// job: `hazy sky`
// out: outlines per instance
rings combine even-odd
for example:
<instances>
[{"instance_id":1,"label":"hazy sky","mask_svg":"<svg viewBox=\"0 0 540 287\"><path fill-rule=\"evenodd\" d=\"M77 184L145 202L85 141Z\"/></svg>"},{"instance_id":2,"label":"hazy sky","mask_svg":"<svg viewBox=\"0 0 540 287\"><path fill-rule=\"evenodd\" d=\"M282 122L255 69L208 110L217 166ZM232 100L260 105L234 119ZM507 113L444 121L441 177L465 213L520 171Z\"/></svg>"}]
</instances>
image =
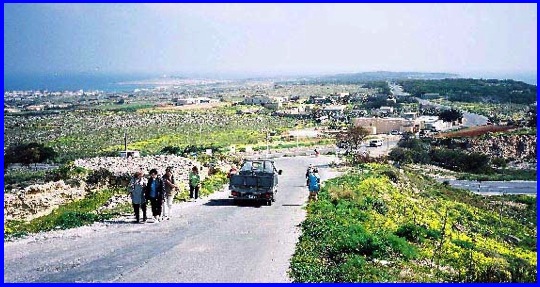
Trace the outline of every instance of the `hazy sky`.
<instances>
[{"instance_id":1,"label":"hazy sky","mask_svg":"<svg viewBox=\"0 0 540 287\"><path fill-rule=\"evenodd\" d=\"M320 73L378 71L472 72L477 71L506 72L537 71L537 4L527 4L4 4L4 73L37 72L100 72L201 73Z\"/></svg>"}]
</instances>

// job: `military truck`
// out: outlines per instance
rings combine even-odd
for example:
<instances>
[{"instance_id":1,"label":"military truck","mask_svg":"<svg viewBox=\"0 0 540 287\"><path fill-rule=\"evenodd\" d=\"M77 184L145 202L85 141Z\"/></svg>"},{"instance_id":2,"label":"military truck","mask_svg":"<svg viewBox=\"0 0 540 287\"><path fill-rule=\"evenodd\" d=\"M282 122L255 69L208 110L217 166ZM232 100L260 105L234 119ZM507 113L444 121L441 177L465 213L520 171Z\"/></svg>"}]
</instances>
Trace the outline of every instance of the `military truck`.
<instances>
[{"instance_id":1,"label":"military truck","mask_svg":"<svg viewBox=\"0 0 540 287\"><path fill-rule=\"evenodd\" d=\"M262 159L264 160L245 160L240 169L236 174L231 174L230 177L229 188L231 192L230 198L232 198L236 203L241 200L246 200L266 203L269 207L275 200L278 184L278 175L281 175L282 171L275 168L274 161L272 160Z\"/></svg>"}]
</instances>

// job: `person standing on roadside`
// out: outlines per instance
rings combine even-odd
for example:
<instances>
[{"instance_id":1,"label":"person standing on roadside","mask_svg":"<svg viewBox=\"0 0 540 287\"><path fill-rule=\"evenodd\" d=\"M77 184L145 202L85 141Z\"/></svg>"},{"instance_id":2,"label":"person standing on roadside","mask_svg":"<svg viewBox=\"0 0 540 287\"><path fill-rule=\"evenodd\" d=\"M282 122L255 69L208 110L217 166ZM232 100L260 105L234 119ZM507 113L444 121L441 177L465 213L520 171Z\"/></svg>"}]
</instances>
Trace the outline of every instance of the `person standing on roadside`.
<instances>
[{"instance_id":1,"label":"person standing on roadside","mask_svg":"<svg viewBox=\"0 0 540 287\"><path fill-rule=\"evenodd\" d=\"M189 181L190 195L190 199L198 199L199 197L200 183L200 178L198 168L195 166L193 166L192 170L189 174Z\"/></svg>"},{"instance_id":2,"label":"person standing on roadside","mask_svg":"<svg viewBox=\"0 0 540 287\"><path fill-rule=\"evenodd\" d=\"M176 186L174 176L172 172L172 168L168 167L165 172L165 173L162 178L164 186L164 195L163 214L163 218L168 220L170 218L171 214L173 199L175 195L175 192L178 188L177 184Z\"/></svg>"},{"instance_id":3,"label":"person standing on roadside","mask_svg":"<svg viewBox=\"0 0 540 287\"><path fill-rule=\"evenodd\" d=\"M309 166L306 171L305 178L306 176L306 186L309 186L309 174L313 172L313 165L311 164L309 164Z\"/></svg>"},{"instance_id":4,"label":"person standing on roadside","mask_svg":"<svg viewBox=\"0 0 540 287\"><path fill-rule=\"evenodd\" d=\"M318 193L320 189L320 178L318 174L318 169L314 167L313 171L308 174L308 179L309 199L312 200L317 201L318 197Z\"/></svg>"},{"instance_id":5,"label":"person standing on roadside","mask_svg":"<svg viewBox=\"0 0 540 287\"><path fill-rule=\"evenodd\" d=\"M150 177L147 184L145 191L145 199L150 201L151 204L152 214L154 222L159 222L161 218L160 219L163 197L164 199L164 188L163 181L158 177L158 173L156 169L150 169Z\"/></svg>"},{"instance_id":6,"label":"person standing on roadside","mask_svg":"<svg viewBox=\"0 0 540 287\"><path fill-rule=\"evenodd\" d=\"M146 211L146 200L144 195L145 189L147 185L147 179L143 177L143 172L139 171L134 174L134 175L131 179L128 187L128 191L131 197L132 204L136 220L132 223L140 223L140 209L142 209L143 217L143 223L147 220Z\"/></svg>"}]
</instances>

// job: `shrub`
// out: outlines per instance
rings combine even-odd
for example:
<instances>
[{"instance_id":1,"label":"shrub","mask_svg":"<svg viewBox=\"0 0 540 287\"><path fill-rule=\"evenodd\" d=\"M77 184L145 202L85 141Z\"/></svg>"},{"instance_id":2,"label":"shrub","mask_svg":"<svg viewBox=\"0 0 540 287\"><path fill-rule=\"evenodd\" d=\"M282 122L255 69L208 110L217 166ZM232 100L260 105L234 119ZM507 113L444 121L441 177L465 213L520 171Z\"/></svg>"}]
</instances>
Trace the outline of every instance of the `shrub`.
<instances>
[{"instance_id":1,"label":"shrub","mask_svg":"<svg viewBox=\"0 0 540 287\"><path fill-rule=\"evenodd\" d=\"M176 155L178 155L182 153L182 149L180 147L174 146L164 146L166 147L162 148L161 153Z\"/></svg>"},{"instance_id":2,"label":"shrub","mask_svg":"<svg viewBox=\"0 0 540 287\"><path fill-rule=\"evenodd\" d=\"M406 223L398 228L395 233L396 236L402 237L406 239L411 242L420 243L424 241L424 240L427 236L427 230L425 227L412 223Z\"/></svg>"},{"instance_id":3,"label":"shrub","mask_svg":"<svg viewBox=\"0 0 540 287\"><path fill-rule=\"evenodd\" d=\"M45 178L49 181L54 181L74 179L85 179L90 172L91 171L81 167L76 166L72 163L67 163L54 170L46 172Z\"/></svg>"},{"instance_id":4,"label":"shrub","mask_svg":"<svg viewBox=\"0 0 540 287\"><path fill-rule=\"evenodd\" d=\"M461 240L456 239L451 242L457 246L461 247L461 248L470 250L474 249L474 244L472 242Z\"/></svg>"},{"instance_id":5,"label":"shrub","mask_svg":"<svg viewBox=\"0 0 540 287\"><path fill-rule=\"evenodd\" d=\"M506 159L498 157L496 158L491 159L491 164L497 167L505 168L507 166L507 162Z\"/></svg>"},{"instance_id":6,"label":"shrub","mask_svg":"<svg viewBox=\"0 0 540 287\"><path fill-rule=\"evenodd\" d=\"M364 208L369 209L375 210L378 214L385 215L388 211L388 207L382 198L374 198L370 196L366 196L364 200Z\"/></svg>"}]
</instances>

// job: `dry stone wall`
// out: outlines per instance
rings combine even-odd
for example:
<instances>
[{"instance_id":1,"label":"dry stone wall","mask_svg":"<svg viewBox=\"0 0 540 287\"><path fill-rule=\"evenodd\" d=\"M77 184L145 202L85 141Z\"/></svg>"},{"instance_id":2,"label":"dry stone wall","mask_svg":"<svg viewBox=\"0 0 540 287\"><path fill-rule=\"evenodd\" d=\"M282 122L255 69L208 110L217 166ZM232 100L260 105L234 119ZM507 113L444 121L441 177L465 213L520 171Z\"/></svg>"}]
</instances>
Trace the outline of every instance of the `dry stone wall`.
<instances>
[{"instance_id":1,"label":"dry stone wall","mask_svg":"<svg viewBox=\"0 0 540 287\"><path fill-rule=\"evenodd\" d=\"M98 182L91 185L82 180L74 184L68 184L61 180L42 184L32 185L23 189L13 190L9 193L4 193L4 223L8 220L18 220L29 221L35 218L48 214L57 207L68 202L83 198L93 189L107 187L107 183ZM188 174L193 166L197 166L200 171L201 180L207 177L209 168L201 166L199 162L182 157L173 155L162 155L158 156L151 156L136 158L100 157L76 160L74 165L95 171L105 170L121 181L120 186L127 186L127 182L123 182L126 178L130 178L136 171L143 171L147 177L151 168L156 168L161 176L167 167L172 167L174 172L176 183L184 186L184 190L188 188ZM103 208L110 208L115 206L122 202L128 202L129 198L126 194L126 196L117 196L105 204Z\"/></svg>"},{"instance_id":2,"label":"dry stone wall","mask_svg":"<svg viewBox=\"0 0 540 287\"><path fill-rule=\"evenodd\" d=\"M63 203L68 202L82 198L86 195L86 184L83 182L79 187L73 187L67 184L63 181L55 181L37 185L32 185L18 191L4 194L4 223L8 220L23 220L28 221L47 214Z\"/></svg>"},{"instance_id":3,"label":"dry stone wall","mask_svg":"<svg viewBox=\"0 0 540 287\"><path fill-rule=\"evenodd\" d=\"M500 157L516 161L536 161L536 142L537 140L535 135L500 135L492 138L484 139L474 138L470 140L469 151L481 153L489 155L491 157Z\"/></svg>"}]
</instances>

